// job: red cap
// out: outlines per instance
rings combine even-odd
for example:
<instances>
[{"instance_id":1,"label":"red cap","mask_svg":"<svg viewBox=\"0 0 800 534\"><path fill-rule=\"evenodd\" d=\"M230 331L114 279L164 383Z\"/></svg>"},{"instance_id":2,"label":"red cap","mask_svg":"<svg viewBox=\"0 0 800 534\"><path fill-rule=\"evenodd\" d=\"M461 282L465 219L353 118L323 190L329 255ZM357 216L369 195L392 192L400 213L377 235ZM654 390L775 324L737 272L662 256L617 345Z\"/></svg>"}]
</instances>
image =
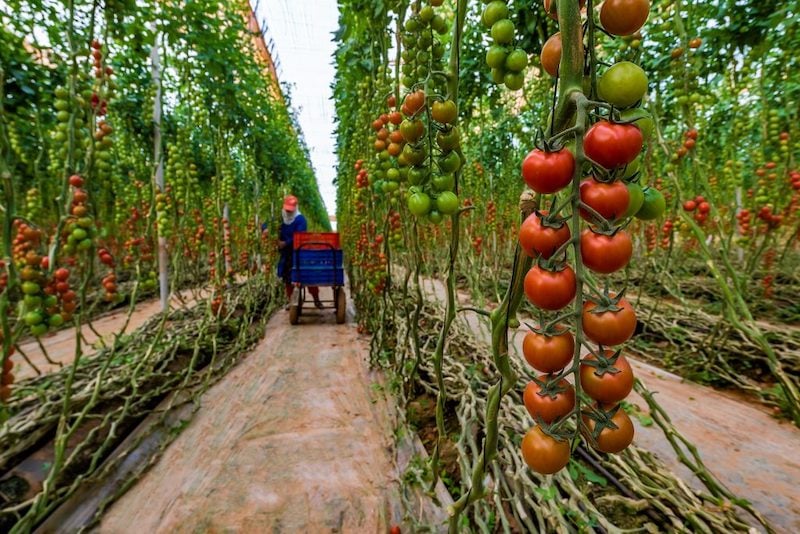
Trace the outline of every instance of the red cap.
<instances>
[{"instance_id":1,"label":"red cap","mask_svg":"<svg viewBox=\"0 0 800 534\"><path fill-rule=\"evenodd\" d=\"M295 211L297 207L298 203L298 199L293 195L289 195L284 198L283 210L288 211Z\"/></svg>"}]
</instances>

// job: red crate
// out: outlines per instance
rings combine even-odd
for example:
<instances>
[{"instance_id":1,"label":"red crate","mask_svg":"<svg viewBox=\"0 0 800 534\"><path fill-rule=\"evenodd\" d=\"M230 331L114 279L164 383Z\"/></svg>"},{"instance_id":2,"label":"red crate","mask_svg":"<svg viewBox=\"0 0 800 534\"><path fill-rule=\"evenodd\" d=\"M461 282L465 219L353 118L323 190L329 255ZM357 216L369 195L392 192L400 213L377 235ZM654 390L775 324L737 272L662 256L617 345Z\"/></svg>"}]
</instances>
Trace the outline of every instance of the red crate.
<instances>
[{"instance_id":1,"label":"red crate","mask_svg":"<svg viewBox=\"0 0 800 534\"><path fill-rule=\"evenodd\" d=\"M303 244L302 250L330 250L332 247L337 250L341 249L340 242L340 235L336 232L321 232L317 233L307 232L296 232L293 238L293 246L295 250L299 249Z\"/></svg>"}]
</instances>

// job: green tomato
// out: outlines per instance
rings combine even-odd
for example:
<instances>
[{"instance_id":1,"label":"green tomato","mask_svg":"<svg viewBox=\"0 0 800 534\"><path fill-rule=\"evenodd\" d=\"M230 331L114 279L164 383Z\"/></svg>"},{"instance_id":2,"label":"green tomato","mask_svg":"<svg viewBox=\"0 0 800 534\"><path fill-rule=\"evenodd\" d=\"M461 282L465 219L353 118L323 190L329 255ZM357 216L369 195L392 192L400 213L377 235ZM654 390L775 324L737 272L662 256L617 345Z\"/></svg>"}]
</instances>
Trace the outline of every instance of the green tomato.
<instances>
[{"instance_id":1,"label":"green tomato","mask_svg":"<svg viewBox=\"0 0 800 534\"><path fill-rule=\"evenodd\" d=\"M408 172L408 180L411 185L419 185L423 183L427 180L428 176L428 172L427 168L423 167L412 167Z\"/></svg>"},{"instance_id":2,"label":"green tomato","mask_svg":"<svg viewBox=\"0 0 800 534\"><path fill-rule=\"evenodd\" d=\"M666 208L666 203L663 194L655 188L648 187L643 190L644 202L641 208L636 214L636 218L643 220L653 220L662 216Z\"/></svg>"},{"instance_id":3,"label":"green tomato","mask_svg":"<svg viewBox=\"0 0 800 534\"><path fill-rule=\"evenodd\" d=\"M505 68L509 71L516 73L522 72L528 66L528 54L523 50L518 48L509 53L505 61Z\"/></svg>"},{"instance_id":4,"label":"green tomato","mask_svg":"<svg viewBox=\"0 0 800 534\"><path fill-rule=\"evenodd\" d=\"M387 194L389 194L395 191L399 188L399 184L397 182L391 181L387 181L382 183L382 191Z\"/></svg>"},{"instance_id":5,"label":"green tomato","mask_svg":"<svg viewBox=\"0 0 800 534\"><path fill-rule=\"evenodd\" d=\"M491 28L491 35L496 44L510 44L514 38L515 28L513 22L508 19L501 19L493 24Z\"/></svg>"},{"instance_id":6,"label":"green tomato","mask_svg":"<svg viewBox=\"0 0 800 534\"><path fill-rule=\"evenodd\" d=\"M454 150L460 146L460 133L457 127L452 127L448 132L441 132L437 134L437 144L441 150L446 151Z\"/></svg>"},{"instance_id":7,"label":"green tomato","mask_svg":"<svg viewBox=\"0 0 800 534\"><path fill-rule=\"evenodd\" d=\"M634 182L626 184L629 194L629 204L627 209L621 218L624 219L630 218L638 213L644 204L644 195L643 188L637 182Z\"/></svg>"},{"instance_id":8,"label":"green tomato","mask_svg":"<svg viewBox=\"0 0 800 534\"><path fill-rule=\"evenodd\" d=\"M431 199L427 194L420 192L416 192L409 197L407 203L409 211L415 216L419 217L429 214L431 207Z\"/></svg>"},{"instance_id":9,"label":"green tomato","mask_svg":"<svg viewBox=\"0 0 800 534\"><path fill-rule=\"evenodd\" d=\"M499 85L504 83L506 73L504 68L492 68L491 71L491 78L494 83Z\"/></svg>"},{"instance_id":10,"label":"green tomato","mask_svg":"<svg viewBox=\"0 0 800 534\"><path fill-rule=\"evenodd\" d=\"M642 99L647 91L648 79L642 68L631 62L623 61L614 65L605 72L598 81L598 90L599 96L613 105L620 108L628 108Z\"/></svg>"},{"instance_id":11,"label":"green tomato","mask_svg":"<svg viewBox=\"0 0 800 534\"><path fill-rule=\"evenodd\" d=\"M63 325L64 321L63 317L59 314L54 314L56 315L53 315L49 318L48 323L50 327L57 328Z\"/></svg>"},{"instance_id":12,"label":"green tomato","mask_svg":"<svg viewBox=\"0 0 800 534\"><path fill-rule=\"evenodd\" d=\"M39 324L43 322L44 318L43 318L42 314L37 311L32 311L27 313L26 313L23 319L26 324L31 327Z\"/></svg>"},{"instance_id":13,"label":"green tomato","mask_svg":"<svg viewBox=\"0 0 800 534\"><path fill-rule=\"evenodd\" d=\"M516 91L522 89L524 82L524 74L520 72L518 73L511 72L507 72L504 77L504 83L509 90Z\"/></svg>"},{"instance_id":14,"label":"green tomato","mask_svg":"<svg viewBox=\"0 0 800 534\"><path fill-rule=\"evenodd\" d=\"M493 69L499 69L504 67L508 54L506 48L496 45L491 45L487 51L486 56L486 65Z\"/></svg>"},{"instance_id":15,"label":"green tomato","mask_svg":"<svg viewBox=\"0 0 800 534\"><path fill-rule=\"evenodd\" d=\"M435 210L432 210L428 215L428 221L434 224L439 224L443 221L443 217L441 213Z\"/></svg>"},{"instance_id":16,"label":"green tomato","mask_svg":"<svg viewBox=\"0 0 800 534\"><path fill-rule=\"evenodd\" d=\"M400 179L400 171L395 168L391 168L386 171L387 179L392 182L398 182Z\"/></svg>"},{"instance_id":17,"label":"green tomato","mask_svg":"<svg viewBox=\"0 0 800 534\"><path fill-rule=\"evenodd\" d=\"M483 13L482 19L485 26L491 29L498 21L508 18L509 10L505 2L498 0L494 0L487 5Z\"/></svg>"},{"instance_id":18,"label":"green tomato","mask_svg":"<svg viewBox=\"0 0 800 534\"><path fill-rule=\"evenodd\" d=\"M35 337L40 337L46 334L48 330L48 326L43 323L30 327L30 333Z\"/></svg>"},{"instance_id":19,"label":"green tomato","mask_svg":"<svg viewBox=\"0 0 800 534\"><path fill-rule=\"evenodd\" d=\"M448 191L452 191L455 187L455 176L452 174L446 174L444 175L440 175L434 176L432 182L435 189L440 192Z\"/></svg>"},{"instance_id":20,"label":"green tomato","mask_svg":"<svg viewBox=\"0 0 800 534\"><path fill-rule=\"evenodd\" d=\"M39 285L34 282L27 281L22 284L22 290L25 295L38 295L41 289Z\"/></svg>"},{"instance_id":21,"label":"green tomato","mask_svg":"<svg viewBox=\"0 0 800 534\"><path fill-rule=\"evenodd\" d=\"M450 191L444 191L436 199L436 206L438 211L445 215L453 215L458 211L459 205L459 200L456 194Z\"/></svg>"},{"instance_id":22,"label":"green tomato","mask_svg":"<svg viewBox=\"0 0 800 534\"><path fill-rule=\"evenodd\" d=\"M460 169L461 165L461 160L460 156L457 152L453 151L442 157L439 160L439 167L442 173L446 174L455 173Z\"/></svg>"}]
</instances>

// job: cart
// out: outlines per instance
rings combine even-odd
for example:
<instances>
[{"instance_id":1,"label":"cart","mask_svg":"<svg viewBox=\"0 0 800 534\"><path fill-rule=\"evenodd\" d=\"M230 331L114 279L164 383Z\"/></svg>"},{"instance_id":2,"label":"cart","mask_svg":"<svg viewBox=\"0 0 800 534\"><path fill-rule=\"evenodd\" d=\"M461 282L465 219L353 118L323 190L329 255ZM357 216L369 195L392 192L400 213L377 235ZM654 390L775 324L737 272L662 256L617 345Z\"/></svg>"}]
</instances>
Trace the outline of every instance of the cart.
<instances>
[{"instance_id":1,"label":"cart","mask_svg":"<svg viewBox=\"0 0 800 534\"><path fill-rule=\"evenodd\" d=\"M333 288L333 300L322 300L323 306L327 304L336 311L336 320L338 324L344 324L346 315L346 299L344 287L343 253L340 244L339 234L334 232L321 233L297 232L293 238L293 252L291 276L291 281L295 287L289 306L289 316L291 325L296 325L301 315L306 293L306 288L310 286L329 287Z\"/></svg>"}]
</instances>

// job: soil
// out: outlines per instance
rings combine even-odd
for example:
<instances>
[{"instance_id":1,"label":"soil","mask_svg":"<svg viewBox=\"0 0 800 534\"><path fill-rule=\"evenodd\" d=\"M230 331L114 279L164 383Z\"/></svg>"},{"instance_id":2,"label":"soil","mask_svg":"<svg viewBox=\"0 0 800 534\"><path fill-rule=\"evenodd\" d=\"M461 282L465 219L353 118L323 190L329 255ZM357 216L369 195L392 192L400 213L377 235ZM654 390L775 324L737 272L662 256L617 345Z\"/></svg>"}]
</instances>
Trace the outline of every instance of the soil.
<instances>
[{"instance_id":1,"label":"soil","mask_svg":"<svg viewBox=\"0 0 800 534\"><path fill-rule=\"evenodd\" d=\"M100 525L101 532L129 532L132 524L140 532L386 532L393 523L397 489L391 409L375 376L368 371L368 339L359 337L353 325L336 325L332 310L301 317L301 325L292 327L286 312L277 313L269 323L265 338L248 357L202 397L200 411L158 462L133 488L111 507Z\"/></svg>"}]
</instances>

